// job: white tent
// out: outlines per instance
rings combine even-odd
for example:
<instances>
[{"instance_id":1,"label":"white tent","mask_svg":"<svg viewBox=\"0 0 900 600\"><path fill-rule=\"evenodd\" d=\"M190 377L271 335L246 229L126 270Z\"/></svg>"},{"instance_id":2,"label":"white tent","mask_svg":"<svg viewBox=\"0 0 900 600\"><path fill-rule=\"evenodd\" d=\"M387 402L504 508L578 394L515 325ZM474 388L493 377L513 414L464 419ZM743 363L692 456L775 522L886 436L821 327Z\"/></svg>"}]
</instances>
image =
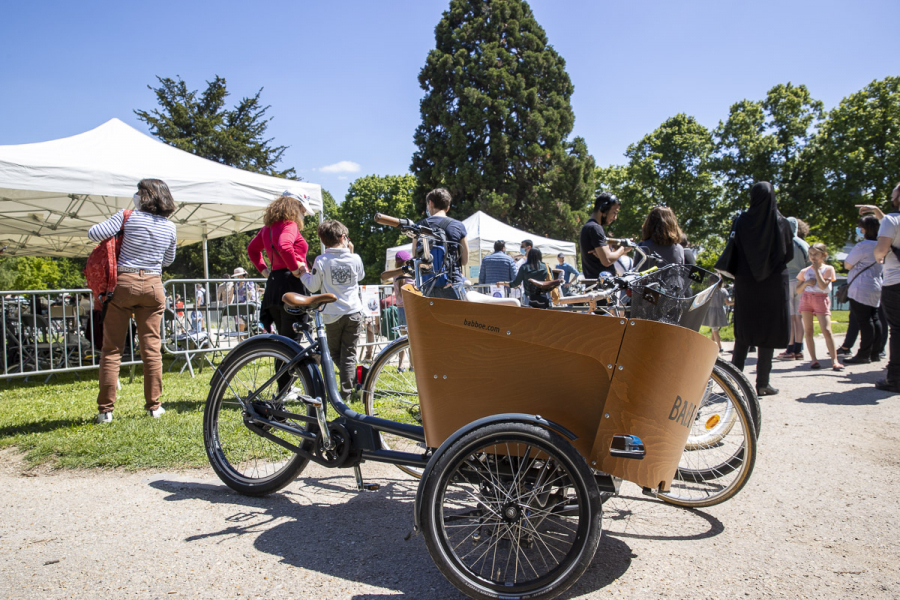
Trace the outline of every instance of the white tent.
<instances>
[{"instance_id":1,"label":"white tent","mask_svg":"<svg viewBox=\"0 0 900 600\"><path fill-rule=\"evenodd\" d=\"M542 252L545 262L555 265L555 257L562 252L570 264L575 264L576 243L556 240L532 234L512 227L479 211L462 221L467 231L467 243L469 250L468 274L471 279L477 279L477 271L471 268L480 266L482 257L493 252L494 241L505 240L508 251L517 251L519 243L526 239L532 240L534 246ZM385 266L386 270L393 268L395 254L402 250L411 251L411 243L387 249Z\"/></svg>"},{"instance_id":2,"label":"white tent","mask_svg":"<svg viewBox=\"0 0 900 600\"><path fill-rule=\"evenodd\" d=\"M308 198L317 212L322 210L321 186L253 173L204 159L151 138L115 118L96 128L71 137L40 143L0 146L0 247L7 246L6 254L49 256L86 256L94 245L86 236L88 227L104 220L120 209L131 207L137 183L144 178L157 178L166 181L178 208L171 218L176 225L180 245L259 228L265 206L286 189Z\"/></svg>"}]
</instances>

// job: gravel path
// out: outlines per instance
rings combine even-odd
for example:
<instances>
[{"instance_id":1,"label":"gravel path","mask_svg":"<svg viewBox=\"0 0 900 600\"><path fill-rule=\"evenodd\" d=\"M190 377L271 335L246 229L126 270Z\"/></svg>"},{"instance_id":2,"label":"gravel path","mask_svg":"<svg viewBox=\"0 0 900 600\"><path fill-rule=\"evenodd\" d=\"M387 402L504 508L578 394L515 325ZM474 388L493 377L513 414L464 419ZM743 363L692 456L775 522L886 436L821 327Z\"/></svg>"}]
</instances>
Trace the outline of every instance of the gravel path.
<instances>
[{"instance_id":1,"label":"gravel path","mask_svg":"<svg viewBox=\"0 0 900 600\"><path fill-rule=\"evenodd\" d=\"M363 464L366 479L382 484L381 491L357 494L351 470L330 471L313 465L284 492L259 500L233 494L208 470L175 473L65 472L26 472L13 451L0 452L0 596L10 598L262 598L373 599L394 596L413 598L462 598L434 567L420 535L410 537L416 483L391 466ZM776 363L772 381L783 393L762 400L763 426L757 463L752 479L738 496L723 505L696 511L682 510L642 496L635 487L623 487L624 497L612 500L616 518L604 522L606 532L592 566L563 598L900 598L900 525L897 495L890 490L900 474L900 397L874 390L872 383L883 374L880 365L850 367L843 373L809 371L807 363Z\"/></svg>"}]
</instances>

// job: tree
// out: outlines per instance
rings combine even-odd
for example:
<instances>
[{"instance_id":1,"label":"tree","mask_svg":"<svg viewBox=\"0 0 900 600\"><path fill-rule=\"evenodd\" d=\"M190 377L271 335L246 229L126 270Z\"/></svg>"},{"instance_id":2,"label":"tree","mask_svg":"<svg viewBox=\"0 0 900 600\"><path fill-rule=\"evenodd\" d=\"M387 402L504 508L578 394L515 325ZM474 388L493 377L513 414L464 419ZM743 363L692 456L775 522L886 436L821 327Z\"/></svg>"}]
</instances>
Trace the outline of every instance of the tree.
<instances>
[{"instance_id":1,"label":"tree","mask_svg":"<svg viewBox=\"0 0 900 600\"><path fill-rule=\"evenodd\" d=\"M412 175L392 176L379 176L372 175L356 179L350 186L344 202L340 206L341 221L348 227L351 241L355 244L355 250L362 258L366 273L364 283L380 283L379 275L384 269L387 248L402 244L408 240L396 229L374 223L374 215L380 212L394 217L415 219L417 212L413 202L416 180Z\"/></svg>"},{"instance_id":2,"label":"tree","mask_svg":"<svg viewBox=\"0 0 900 600\"><path fill-rule=\"evenodd\" d=\"M821 181L818 190L821 199L813 209L826 211L826 218L816 234L824 238L842 236L840 243L845 242L858 215L852 204L862 203L879 205L886 209L890 207L890 193L900 180L900 77L888 77L872 82L863 89L843 99L837 107L830 111L827 119L821 126L809 152L820 169Z\"/></svg>"},{"instance_id":3,"label":"tree","mask_svg":"<svg viewBox=\"0 0 900 600\"><path fill-rule=\"evenodd\" d=\"M234 108L226 108L225 103L228 93L225 79L216 75L202 93L188 90L187 84L179 76L174 79L157 77L160 87L147 86L155 93L160 109L134 111L138 118L149 124L151 133L163 141L177 148L216 162L246 170L284 178L297 179L294 168L278 170L277 166L287 146L271 146L272 139L264 137L271 118L264 117L269 107L260 103L261 89L253 96L241 99ZM256 271L247 257L246 247L257 231L234 234L208 241L209 271L211 277L220 277L240 266L253 275ZM202 243L183 246L176 254L176 260L165 275L182 278L202 278L204 273ZM318 219L311 219L303 235L318 247L314 226ZM307 236L311 227L312 239Z\"/></svg>"},{"instance_id":4,"label":"tree","mask_svg":"<svg viewBox=\"0 0 900 600\"><path fill-rule=\"evenodd\" d=\"M264 138L271 118L264 118L269 106L262 106L260 99L262 88L253 96L241 99L233 109L224 108L228 94L225 79L216 75L201 95L195 90L189 91L186 83L179 76L175 79L157 77L161 87L148 86L155 94L162 110L135 110L135 115L150 126L151 133L174 147L223 164L255 172L281 177L297 179L293 168L278 171L277 167L287 146L271 146L272 139Z\"/></svg>"},{"instance_id":5,"label":"tree","mask_svg":"<svg viewBox=\"0 0 900 600\"><path fill-rule=\"evenodd\" d=\"M436 46L429 54L418 80L426 93L420 104L421 122L413 137L418 150L413 154L411 170L417 181L415 200L421 214L426 191L443 185L454 197L454 217L462 218L480 210L523 229L565 238L573 237L586 217L585 209L591 197L594 163L582 138L568 139L575 121L570 101L574 88L565 70L565 60L549 45L545 32L536 21L528 4L520 0L453 0L435 30Z\"/></svg>"},{"instance_id":6,"label":"tree","mask_svg":"<svg viewBox=\"0 0 900 600\"><path fill-rule=\"evenodd\" d=\"M650 209L659 205L667 206L675 212L682 228L695 243L703 243L707 238L721 233L724 214L721 191L714 178L710 163L714 146L710 132L692 117L680 113L662 123L659 128L628 148L625 154L628 159L627 165L598 169L595 176L599 191L612 191L623 201L618 220L611 228L619 237L640 236L641 226Z\"/></svg>"},{"instance_id":7,"label":"tree","mask_svg":"<svg viewBox=\"0 0 900 600\"><path fill-rule=\"evenodd\" d=\"M773 86L762 101L743 100L731 106L726 122L720 122L714 133L716 140L715 168L724 185L726 202L732 212L737 212L746 206L749 190L756 181L769 181L776 189L779 206L783 213L810 218L809 203L813 166L804 153L815 132L815 127L822 117L823 104L812 98L805 85L794 86L789 82Z\"/></svg>"}]
</instances>

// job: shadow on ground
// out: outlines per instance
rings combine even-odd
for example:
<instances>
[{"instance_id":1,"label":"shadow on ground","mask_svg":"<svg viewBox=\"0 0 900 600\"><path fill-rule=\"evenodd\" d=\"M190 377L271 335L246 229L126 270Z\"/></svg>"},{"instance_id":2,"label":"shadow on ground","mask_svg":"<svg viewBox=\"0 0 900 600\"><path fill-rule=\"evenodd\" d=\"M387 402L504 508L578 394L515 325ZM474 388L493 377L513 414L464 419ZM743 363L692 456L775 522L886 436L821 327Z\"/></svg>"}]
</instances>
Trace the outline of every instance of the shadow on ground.
<instances>
[{"instance_id":1,"label":"shadow on ground","mask_svg":"<svg viewBox=\"0 0 900 600\"><path fill-rule=\"evenodd\" d=\"M382 588L394 593L353 595L356 600L370 600L396 596L396 591L410 597L463 598L444 578L432 561L421 535L413 535L413 509L418 482L408 479L381 479L382 487L376 492L357 493L352 485L352 478L345 475L331 477L301 478L284 491L262 498L240 496L223 485L160 479L149 483L152 487L168 493L167 501L201 500L218 505L231 505L239 509L227 518L222 529L189 537L186 542L213 539L224 541L233 537L251 535L258 550L278 557L287 564L342 579ZM604 508L604 532L594 562L563 599L602 589L618 579L630 568L634 555L626 539L704 539L718 534L724 529L717 519L701 511L679 509L656 500L640 497L620 497L608 501ZM673 514L680 523L689 522L691 526L672 532Z\"/></svg>"}]
</instances>

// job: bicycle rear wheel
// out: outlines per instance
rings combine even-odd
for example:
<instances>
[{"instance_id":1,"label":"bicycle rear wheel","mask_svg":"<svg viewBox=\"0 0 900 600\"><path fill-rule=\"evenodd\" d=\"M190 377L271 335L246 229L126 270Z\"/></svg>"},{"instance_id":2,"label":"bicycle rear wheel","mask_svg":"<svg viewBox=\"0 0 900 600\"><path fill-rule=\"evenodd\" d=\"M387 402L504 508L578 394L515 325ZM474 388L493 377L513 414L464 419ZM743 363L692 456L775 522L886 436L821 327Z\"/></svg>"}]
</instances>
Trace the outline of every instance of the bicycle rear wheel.
<instances>
[{"instance_id":1,"label":"bicycle rear wheel","mask_svg":"<svg viewBox=\"0 0 900 600\"><path fill-rule=\"evenodd\" d=\"M721 503L737 494L749 478L755 464L756 448L756 435L750 414L745 401L729 378L716 367L711 376L711 389L702 401L693 424L691 433L669 491L659 493L660 499L673 504L689 507L704 507ZM733 415L733 420L726 435L716 435L706 443L693 443L708 437L708 430L716 428L727 414Z\"/></svg>"},{"instance_id":2,"label":"bicycle rear wheel","mask_svg":"<svg viewBox=\"0 0 900 600\"><path fill-rule=\"evenodd\" d=\"M286 374L281 381L262 386L294 356L290 347L275 340L260 340L235 350L238 355L226 362L216 371L204 411L204 444L211 466L224 483L241 494L256 496L272 493L291 483L310 461L290 450L250 430L244 422L244 405L250 395L260 391L252 403L262 408L273 408L296 414L310 414L310 409L296 397L295 393L310 394L313 390L305 375L299 371ZM268 428L268 432L289 443L309 449L313 444L275 428ZM306 422L283 419L297 429L309 427Z\"/></svg>"},{"instance_id":3,"label":"bicycle rear wheel","mask_svg":"<svg viewBox=\"0 0 900 600\"><path fill-rule=\"evenodd\" d=\"M363 397L366 414L394 421L418 425L422 425L415 373L412 368L409 341L407 337L401 337L385 347L378 355L369 370L363 385ZM425 452L424 443L388 433L380 432L381 440L383 448L397 451L418 454ZM423 469L418 467L398 465L401 470L417 478L421 477Z\"/></svg>"}]
</instances>

